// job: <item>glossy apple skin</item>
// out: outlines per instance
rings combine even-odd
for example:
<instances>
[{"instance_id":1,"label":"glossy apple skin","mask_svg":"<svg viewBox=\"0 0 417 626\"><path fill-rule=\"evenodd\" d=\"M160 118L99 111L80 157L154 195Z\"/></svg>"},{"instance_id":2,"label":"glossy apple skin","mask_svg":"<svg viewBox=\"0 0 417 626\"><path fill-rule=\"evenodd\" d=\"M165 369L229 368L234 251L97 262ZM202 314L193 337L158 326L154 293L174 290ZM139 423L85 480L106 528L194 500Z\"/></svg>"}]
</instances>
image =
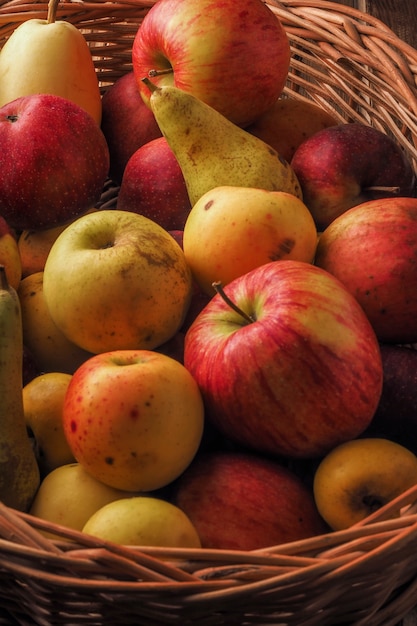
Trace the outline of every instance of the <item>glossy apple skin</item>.
<instances>
[{"instance_id":1,"label":"glossy apple skin","mask_svg":"<svg viewBox=\"0 0 417 626\"><path fill-rule=\"evenodd\" d=\"M350 208L366 201L383 197L413 196L416 192L416 182L412 165L398 144L394 140L375 128L359 123L349 123L323 129L304 141L295 152L291 164L299 180L304 200L314 217L318 230L323 230L337 217ZM374 187L383 187L385 190L373 190Z\"/></svg>"},{"instance_id":2,"label":"glossy apple skin","mask_svg":"<svg viewBox=\"0 0 417 626\"><path fill-rule=\"evenodd\" d=\"M43 94L22 97L0 108L0 212L11 227L21 230L49 228L70 220L86 211L99 200L109 167L109 156L107 144L102 132L94 119L78 105L59 96Z\"/></svg>"},{"instance_id":3,"label":"glossy apple skin","mask_svg":"<svg viewBox=\"0 0 417 626\"><path fill-rule=\"evenodd\" d=\"M370 423L381 395L382 379L381 355L373 329L357 301L333 276L311 264L289 260L266 264L232 281L223 289L234 304L255 320L250 323L228 305L219 294L215 295L199 315L186 333L184 351L184 362L198 383L203 395L208 416L219 430L231 439L258 451L293 458L305 458L321 456L337 444L359 435Z\"/></svg>"},{"instance_id":4,"label":"glossy apple skin","mask_svg":"<svg viewBox=\"0 0 417 626\"><path fill-rule=\"evenodd\" d=\"M296 150L302 142L320 130L340 123L339 118L310 101L280 98L261 116L245 129L271 146L290 163Z\"/></svg>"},{"instance_id":5,"label":"glossy apple skin","mask_svg":"<svg viewBox=\"0 0 417 626\"><path fill-rule=\"evenodd\" d=\"M257 549L306 538L326 532L328 528L318 513L311 490L292 472L277 461L244 452L216 452L201 453L177 481L174 491L173 500L185 512L196 528L204 548L247 550Z\"/></svg>"},{"instance_id":6,"label":"glossy apple skin","mask_svg":"<svg viewBox=\"0 0 417 626\"><path fill-rule=\"evenodd\" d=\"M266 5L258 0L243 0L238 3L232 0L160 0L147 13L135 38L132 51L133 68L143 99L148 102L150 93L141 81L152 70L164 70L172 68L173 72L152 76L152 81L159 86L170 84L189 92L210 105L236 124L244 126L252 122L272 105L282 92L288 73L290 57L289 39L279 20Z\"/></svg>"},{"instance_id":7,"label":"glossy apple skin","mask_svg":"<svg viewBox=\"0 0 417 626\"><path fill-rule=\"evenodd\" d=\"M372 421L362 436L367 437L380 437L387 438L409 448L417 455L417 350L409 346L390 344L381 344L380 346L383 368L383 386L381 398Z\"/></svg>"},{"instance_id":8,"label":"glossy apple skin","mask_svg":"<svg viewBox=\"0 0 417 626\"><path fill-rule=\"evenodd\" d=\"M191 205L183 174L175 155L164 137L160 137L148 142L136 150L129 160L125 168L118 196L117 209L137 212L154 221L167 230L182 230L191 209Z\"/></svg>"},{"instance_id":9,"label":"glossy apple skin","mask_svg":"<svg viewBox=\"0 0 417 626\"><path fill-rule=\"evenodd\" d=\"M315 263L337 277L356 298L368 317L380 341L391 343L412 343L417 341L417 292L409 286L416 284L417 276L416 252L417 246L417 199L404 197L375 200L354 207L336 219L320 236L316 253Z\"/></svg>"},{"instance_id":10,"label":"glossy apple skin","mask_svg":"<svg viewBox=\"0 0 417 626\"><path fill-rule=\"evenodd\" d=\"M204 420L204 407L197 384L185 367L176 360L153 351L126 350L99 354L86 361L74 374L67 391L63 409L64 431L75 458L95 478L113 487L129 491L148 491L161 488L178 477L190 463L197 451L201 440Z\"/></svg>"},{"instance_id":11,"label":"glossy apple skin","mask_svg":"<svg viewBox=\"0 0 417 626\"><path fill-rule=\"evenodd\" d=\"M134 73L130 71L122 76L104 92L102 99L102 115L101 128L108 144L110 156L110 167L109 174L113 181L120 185L124 170L128 161L135 151L148 142L162 136L160 129L150 108L146 106L140 94Z\"/></svg>"}]
</instances>

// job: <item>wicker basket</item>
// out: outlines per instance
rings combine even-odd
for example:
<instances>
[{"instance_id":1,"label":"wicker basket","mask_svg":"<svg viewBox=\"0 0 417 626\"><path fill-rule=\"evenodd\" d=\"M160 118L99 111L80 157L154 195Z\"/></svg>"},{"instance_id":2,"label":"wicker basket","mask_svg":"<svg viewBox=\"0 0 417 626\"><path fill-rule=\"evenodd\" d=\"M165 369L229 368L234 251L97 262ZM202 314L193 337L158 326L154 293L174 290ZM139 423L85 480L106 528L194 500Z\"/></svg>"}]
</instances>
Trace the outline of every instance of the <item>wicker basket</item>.
<instances>
[{"instance_id":1,"label":"wicker basket","mask_svg":"<svg viewBox=\"0 0 417 626\"><path fill-rule=\"evenodd\" d=\"M34 518L0 505L0 624L67 626L86 624L101 626L107 624L145 626L168 624L209 626L213 625L242 626L251 624L309 626L352 624L364 626L396 625L417 602L417 486L358 526L343 531L254 552L128 548L105 543ZM271 8L282 21L289 35L293 53L290 75L285 92L289 97L312 99L344 120L365 121L397 138L417 168L417 91L416 87L417 51L399 40L384 24L353 9L329 1L269 0ZM154 0L89 1L62 2L58 14L82 28L91 46L103 89L131 68L130 50L137 29ZM46 16L47 2L0 2L0 44L22 20ZM51 541L38 531L42 528L58 533L63 539Z\"/></svg>"}]
</instances>

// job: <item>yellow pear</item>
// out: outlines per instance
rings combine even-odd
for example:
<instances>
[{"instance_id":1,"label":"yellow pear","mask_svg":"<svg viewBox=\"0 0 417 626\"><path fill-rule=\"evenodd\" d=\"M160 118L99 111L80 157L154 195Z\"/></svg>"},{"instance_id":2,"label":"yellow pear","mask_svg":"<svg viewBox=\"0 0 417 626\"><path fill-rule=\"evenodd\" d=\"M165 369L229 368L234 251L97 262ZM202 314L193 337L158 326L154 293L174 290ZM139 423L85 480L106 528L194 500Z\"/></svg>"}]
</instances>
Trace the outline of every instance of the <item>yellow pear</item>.
<instances>
[{"instance_id":1,"label":"yellow pear","mask_svg":"<svg viewBox=\"0 0 417 626\"><path fill-rule=\"evenodd\" d=\"M297 178L290 164L265 142L237 126L216 110L191 94L173 86L158 87L145 77L143 81L151 91L150 105L160 129L178 160L183 174L192 206L207 192L216 187L224 186L249 187L275 191L285 191L302 199L302 192Z\"/></svg>"},{"instance_id":2,"label":"yellow pear","mask_svg":"<svg viewBox=\"0 0 417 626\"><path fill-rule=\"evenodd\" d=\"M49 0L47 19L29 19L18 26L6 42L0 52L0 107L19 97L39 93L45 93L58 95L74 102L91 114L100 125L102 109L99 85L91 53L86 40L80 30L72 24L64 20L54 21L59 0Z\"/></svg>"},{"instance_id":3,"label":"yellow pear","mask_svg":"<svg viewBox=\"0 0 417 626\"><path fill-rule=\"evenodd\" d=\"M22 392L22 368L23 348L22 325L21 313L19 301L16 291L8 283L4 266L0 265L0 272L0 500L8 506L25 511L29 508L39 485L40 474L34 451L27 432L24 414Z\"/></svg>"}]
</instances>

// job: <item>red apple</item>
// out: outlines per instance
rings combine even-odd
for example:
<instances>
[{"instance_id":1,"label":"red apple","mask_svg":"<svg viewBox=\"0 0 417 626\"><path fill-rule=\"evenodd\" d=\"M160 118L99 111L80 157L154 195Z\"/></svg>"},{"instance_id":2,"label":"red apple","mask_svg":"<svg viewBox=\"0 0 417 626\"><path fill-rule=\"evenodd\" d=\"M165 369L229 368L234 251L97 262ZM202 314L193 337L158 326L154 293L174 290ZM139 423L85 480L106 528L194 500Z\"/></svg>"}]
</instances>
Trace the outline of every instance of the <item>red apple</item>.
<instances>
[{"instance_id":1,"label":"red apple","mask_svg":"<svg viewBox=\"0 0 417 626\"><path fill-rule=\"evenodd\" d=\"M304 201L312 213L319 230L323 230L337 217L350 208L366 201L379 198L394 196L415 196L416 184L414 172L410 161L395 140L377 129L360 123L338 125L320 130L301 144L290 161L301 185Z\"/></svg>"},{"instance_id":2,"label":"red apple","mask_svg":"<svg viewBox=\"0 0 417 626\"><path fill-rule=\"evenodd\" d=\"M276 461L252 454L224 451L200 453L178 480L173 495L174 503L185 512L194 525L204 548L215 549L255 550L325 533L328 528L318 513L311 490L290 470Z\"/></svg>"},{"instance_id":3,"label":"red apple","mask_svg":"<svg viewBox=\"0 0 417 626\"><path fill-rule=\"evenodd\" d=\"M236 124L244 126L252 122L270 107L282 92L288 73L290 58L290 49L288 37L280 21L262 0L159 0L145 16L134 40L132 53L133 69L143 98L148 103L150 92L140 79L150 76L157 86L173 85L190 93L210 105Z\"/></svg>"},{"instance_id":4,"label":"red apple","mask_svg":"<svg viewBox=\"0 0 417 626\"><path fill-rule=\"evenodd\" d=\"M167 230L182 230L191 209L191 205L182 171L176 158L170 146L164 137L159 137L141 146L130 158L125 168L118 196L117 209L131 211L139 213L151 219Z\"/></svg>"},{"instance_id":5,"label":"red apple","mask_svg":"<svg viewBox=\"0 0 417 626\"><path fill-rule=\"evenodd\" d=\"M137 149L148 142L162 135L158 125L152 112L145 104L140 94L133 71L130 71L121 77L104 92L102 99L102 116L101 127L108 144L110 155L110 177L120 185L127 162Z\"/></svg>"},{"instance_id":6,"label":"red apple","mask_svg":"<svg viewBox=\"0 0 417 626\"><path fill-rule=\"evenodd\" d=\"M107 144L103 134L96 122L86 111L73 102L56 95L38 94L21 97L0 108L0 212L11 227L21 230L49 228L68 221L85 212L99 200L109 170L109 154Z\"/></svg>"},{"instance_id":7,"label":"red apple","mask_svg":"<svg viewBox=\"0 0 417 626\"><path fill-rule=\"evenodd\" d=\"M409 346L389 344L380 344L383 368L383 386L381 398L373 418L369 426L363 433L363 437L380 437L389 439L406 447L417 455L417 350Z\"/></svg>"},{"instance_id":8,"label":"red apple","mask_svg":"<svg viewBox=\"0 0 417 626\"><path fill-rule=\"evenodd\" d=\"M265 264L236 279L224 287L225 299L221 293L214 295L185 334L184 363L196 380L202 392L208 417L226 436L257 451L297 458L320 456L339 443L357 436L370 424L381 394L382 380L381 355L374 331L358 302L335 277L314 265L298 261L287 260Z\"/></svg>"},{"instance_id":9,"label":"red apple","mask_svg":"<svg viewBox=\"0 0 417 626\"><path fill-rule=\"evenodd\" d=\"M384 342L405 343L417 342L417 292L413 287L417 280L416 254L417 250L417 198L400 197L402 198L385 198L368 202L352 208L333 221L320 236L316 253L315 263L337 277L356 298L368 317L379 340Z\"/></svg>"}]
</instances>

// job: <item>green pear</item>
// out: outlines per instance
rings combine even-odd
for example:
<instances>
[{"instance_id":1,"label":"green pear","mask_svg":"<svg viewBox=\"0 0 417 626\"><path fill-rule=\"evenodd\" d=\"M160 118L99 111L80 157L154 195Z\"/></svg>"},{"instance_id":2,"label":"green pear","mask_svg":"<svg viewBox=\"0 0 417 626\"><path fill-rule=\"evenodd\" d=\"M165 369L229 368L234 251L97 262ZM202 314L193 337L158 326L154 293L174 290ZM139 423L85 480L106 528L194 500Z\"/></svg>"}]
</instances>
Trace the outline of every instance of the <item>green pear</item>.
<instances>
[{"instance_id":1,"label":"green pear","mask_svg":"<svg viewBox=\"0 0 417 626\"><path fill-rule=\"evenodd\" d=\"M290 164L265 142L237 126L216 110L191 94L173 86L156 87L147 77L143 81L151 91L149 103L160 129L175 155L183 173L192 206L207 192L220 186L249 187L274 191L284 191L302 199L302 191L298 180Z\"/></svg>"},{"instance_id":2,"label":"green pear","mask_svg":"<svg viewBox=\"0 0 417 626\"><path fill-rule=\"evenodd\" d=\"M40 473L34 450L28 435L24 414L23 401L22 365L23 353L22 320L19 300L15 289L9 285L6 276L5 267L1 265L0 270L0 500L6 505L18 510L27 511L37 491L40 481Z\"/></svg>"}]
</instances>

